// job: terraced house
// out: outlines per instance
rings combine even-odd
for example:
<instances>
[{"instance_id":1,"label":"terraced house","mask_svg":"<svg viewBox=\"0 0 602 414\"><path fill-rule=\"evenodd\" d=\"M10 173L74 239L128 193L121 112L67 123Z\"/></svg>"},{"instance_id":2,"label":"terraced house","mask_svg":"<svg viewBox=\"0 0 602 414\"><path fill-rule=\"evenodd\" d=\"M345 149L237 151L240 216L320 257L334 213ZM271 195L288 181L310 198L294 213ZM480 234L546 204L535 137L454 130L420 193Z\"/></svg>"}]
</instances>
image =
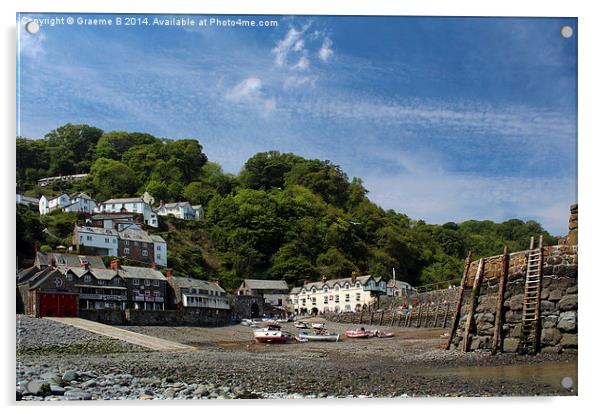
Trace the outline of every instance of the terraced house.
<instances>
[{"instance_id":1,"label":"terraced house","mask_svg":"<svg viewBox=\"0 0 602 414\"><path fill-rule=\"evenodd\" d=\"M386 294L388 284L380 278L375 278L370 275L358 276L354 274L349 278L345 278L328 280L324 277L321 282L307 282L301 287L294 288L289 296L290 306L296 314L319 314L332 312L336 313L358 311L373 305L380 295Z\"/></svg>"}]
</instances>

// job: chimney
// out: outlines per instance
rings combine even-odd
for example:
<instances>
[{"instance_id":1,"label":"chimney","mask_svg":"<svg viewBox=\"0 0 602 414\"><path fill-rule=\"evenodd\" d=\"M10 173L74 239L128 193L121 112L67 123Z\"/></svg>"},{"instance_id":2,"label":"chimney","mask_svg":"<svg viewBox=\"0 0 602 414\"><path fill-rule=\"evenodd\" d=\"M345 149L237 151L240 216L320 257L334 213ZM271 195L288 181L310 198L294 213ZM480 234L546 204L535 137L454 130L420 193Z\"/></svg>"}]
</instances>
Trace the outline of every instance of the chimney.
<instances>
[{"instance_id":1,"label":"chimney","mask_svg":"<svg viewBox=\"0 0 602 414\"><path fill-rule=\"evenodd\" d=\"M355 284L357 279L358 273L355 271L353 271L351 275L352 283Z\"/></svg>"},{"instance_id":2,"label":"chimney","mask_svg":"<svg viewBox=\"0 0 602 414\"><path fill-rule=\"evenodd\" d=\"M151 268L155 270L157 269L157 265L154 261L151 265Z\"/></svg>"},{"instance_id":3,"label":"chimney","mask_svg":"<svg viewBox=\"0 0 602 414\"><path fill-rule=\"evenodd\" d=\"M89 270L90 266L88 262L86 261L84 262L82 262L81 265L85 270Z\"/></svg>"},{"instance_id":4,"label":"chimney","mask_svg":"<svg viewBox=\"0 0 602 414\"><path fill-rule=\"evenodd\" d=\"M51 255L48 261L48 265L52 267L56 267L57 263L56 264L56 260L52 254Z\"/></svg>"},{"instance_id":5,"label":"chimney","mask_svg":"<svg viewBox=\"0 0 602 414\"><path fill-rule=\"evenodd\" d=\"M327 279L328 278L324 275L322 275L322 283L326 283Z\"/></svg>"},{"instance_id":6,"label":"chimney","mask_svg":"<svg viewBox=\"0 0 602 414\"><path fill-rule=\"evenodd\" d=\"M306 285L309 283L309 279L304 279L303 284Z\"/></svg>"},{"instance_id":7,"label":"chimney","mask_svg":"<svg viewBox=\"0 0 602 414\"><path fill-rule=\"evenodd\" d=\"M213 280L210 281L218 286L220 286L220 280L218 279L215 279Z\"/></svg>"},{"instance_id":8,"label":"chimney","mask_svg":"<svg viewBox=\"0 0 602 414\"><path fill-rule=\"evenodd\" d=\"M119 259L115 259L111 261L110 266L111 270L117 271L118 270L121 268L121 263Z\"/></svg>"},{"instance_id":9,"label":"chimney","mask_svg":"<svg viewBox=\"0 0 602 414\"><path fill-rule=\"evenodd\" d=\"M172 278L173 276L173 270L172 268L168 268L166 271L166 277L168 278Z\"/></svg>"}]
</instances>

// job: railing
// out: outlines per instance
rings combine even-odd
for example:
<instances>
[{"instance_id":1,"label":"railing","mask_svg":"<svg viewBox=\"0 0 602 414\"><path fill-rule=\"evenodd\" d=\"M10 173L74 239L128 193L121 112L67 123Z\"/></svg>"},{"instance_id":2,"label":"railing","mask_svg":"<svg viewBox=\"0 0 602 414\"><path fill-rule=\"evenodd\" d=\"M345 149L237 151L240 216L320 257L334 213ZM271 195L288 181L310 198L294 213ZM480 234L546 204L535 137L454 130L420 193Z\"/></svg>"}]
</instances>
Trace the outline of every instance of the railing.
<instances>
[{"instance_id":1,"label":"railing","mask_svg":"<svg viewBox=\"0 0 602 414\"><path fill-rule=\"evenodd\" d=\"M447 289L451 286L459 286L461 279L454 279L452 280L442 281L424 285L415 288L417 293L422 293L436 290Z\"/></svg>"}]
</instances>

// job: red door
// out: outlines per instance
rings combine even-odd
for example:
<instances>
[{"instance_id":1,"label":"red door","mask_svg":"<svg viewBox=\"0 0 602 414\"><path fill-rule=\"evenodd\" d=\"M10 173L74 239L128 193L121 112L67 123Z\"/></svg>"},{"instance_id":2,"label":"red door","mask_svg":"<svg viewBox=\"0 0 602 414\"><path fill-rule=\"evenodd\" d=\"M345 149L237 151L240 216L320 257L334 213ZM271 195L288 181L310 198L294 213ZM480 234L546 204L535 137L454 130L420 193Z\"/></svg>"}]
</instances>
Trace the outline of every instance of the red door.
<instances>
[{"instance_id":1,"label":"red door","mask_svg":"<svg viewBox=\"0 0 602 414\"><path fill-rule=\"evenodd\" d=\"M40 316L65 317L73 317L77 316L77 295L72 294L54 293L39 293L39 298Z\"/></svg>"}]
</instances>

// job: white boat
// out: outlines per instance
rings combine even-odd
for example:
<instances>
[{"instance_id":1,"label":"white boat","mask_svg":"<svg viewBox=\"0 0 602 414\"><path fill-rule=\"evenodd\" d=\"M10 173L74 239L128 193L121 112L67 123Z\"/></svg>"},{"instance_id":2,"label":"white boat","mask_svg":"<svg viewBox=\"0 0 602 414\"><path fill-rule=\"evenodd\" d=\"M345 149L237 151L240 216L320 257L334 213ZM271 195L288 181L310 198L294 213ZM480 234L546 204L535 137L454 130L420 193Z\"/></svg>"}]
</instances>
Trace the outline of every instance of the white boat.
<instances>
[{"instance_id":1,"label":"white boat","mask_svg":"<svg viewBox=\"0 0 602 414\"><path fill-rule=\"evenodd\" d=\"M317 329L324 329L324 323L314 322L312 322L311 325L312 328Z\"/></svg>"},{"instance_id":2,"label":"white boat","mask_svg":"<svg viewBox=\"0 0 602 414\"><path fill-rule=\"evenodd\" d=\"M298 321L294 323L294 326L299 329L308 329L309 327L306 322L300 321Z\"/></svg>"},{"instance_id":3,"label":"white boat","mask_svg":"<svg viewBox=\"0 0 602 414\"><path fill-rule=\"evenodd\" d=\"M281 330L279 326L273 325L268 325L267 327L254 330L254 336L257 343L286 343L295 340L295 336L288 332Z\"/></svg>"},{"instance_id":4,"label":"white boat","mask_svg":"<svg viewBox=\"0 0 602 414\"><path fill-rule=\"evenodd\" d=\"M317 333L303 332L299 332L299 338L303 340L314 341L319 341L338 342L339 338L339 334L333 333Z\"/></svg>"}]
</instances>

